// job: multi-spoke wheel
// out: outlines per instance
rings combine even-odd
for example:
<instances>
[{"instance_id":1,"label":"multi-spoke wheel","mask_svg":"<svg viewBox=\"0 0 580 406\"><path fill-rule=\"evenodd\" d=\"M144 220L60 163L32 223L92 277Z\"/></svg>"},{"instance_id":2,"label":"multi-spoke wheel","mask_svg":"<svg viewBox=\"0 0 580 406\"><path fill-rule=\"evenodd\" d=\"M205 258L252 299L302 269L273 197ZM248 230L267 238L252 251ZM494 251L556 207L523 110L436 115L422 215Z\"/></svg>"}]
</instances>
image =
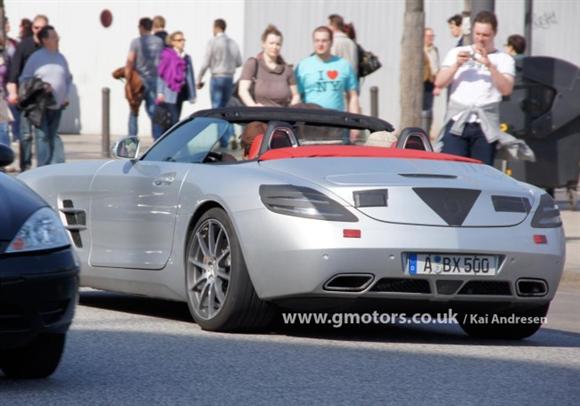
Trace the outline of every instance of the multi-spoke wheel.
<instances>
[{"instance_id":1,"label":"multi-spoke wheel","mask_svg":"<svg viewBox=\"0 0 580 406\"><path fill-rule=\"evenodd\" d=\"M215 208L208 211L198 221L190 238L187 252L186 281L189 307L194 318L201 327L208 330L229 331L257 328L264 325L272 316L272 311L269 305L258 298L251 283L238 241L230 221L224 210Z\"/></svg>"}]
</instances>

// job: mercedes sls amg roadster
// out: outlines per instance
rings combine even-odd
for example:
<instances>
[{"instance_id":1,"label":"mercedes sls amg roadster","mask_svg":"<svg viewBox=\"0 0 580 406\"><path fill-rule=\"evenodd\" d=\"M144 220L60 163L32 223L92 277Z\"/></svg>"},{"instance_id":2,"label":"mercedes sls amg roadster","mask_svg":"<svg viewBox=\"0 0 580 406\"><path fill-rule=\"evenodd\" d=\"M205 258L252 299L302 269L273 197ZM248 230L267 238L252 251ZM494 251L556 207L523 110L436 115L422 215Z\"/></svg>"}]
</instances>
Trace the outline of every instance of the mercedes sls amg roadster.
<instances>
[{"instance_id":1,"label":"mercedes sls amg roadster","mask_svg":"<svg viewBox=\"0 0 580 406\"><path fill-rule=\"evenodd\" d=\"M171 128L143 154L138 138L121 139L113 149L117 159L54 165L27 172L19 177L40 194L59 212L81 259L81 284L94 288L187 302L194 320L205 330L236 331L260 328L277 315L277 309L328 310L363 308L384 309L413 309L422 313L454 308L460 315L515 315L510 324L481 323L482 318L458 317L462 328L470 335L482 337L524 338L538 330L558 287L565 260L565 239L557 205L543 190L517 181L494 168L466 158L432 152L429 140L420 129L405 129L394 144L381 147L363 145L366 139L393 131L392 125L382 119L321 109L227 108L199 111ZM249 144L245 160L220 147L220 139L234 135ZM246 132L251 126L263 130L249 139Z\"/></svg>"}]
</instances>

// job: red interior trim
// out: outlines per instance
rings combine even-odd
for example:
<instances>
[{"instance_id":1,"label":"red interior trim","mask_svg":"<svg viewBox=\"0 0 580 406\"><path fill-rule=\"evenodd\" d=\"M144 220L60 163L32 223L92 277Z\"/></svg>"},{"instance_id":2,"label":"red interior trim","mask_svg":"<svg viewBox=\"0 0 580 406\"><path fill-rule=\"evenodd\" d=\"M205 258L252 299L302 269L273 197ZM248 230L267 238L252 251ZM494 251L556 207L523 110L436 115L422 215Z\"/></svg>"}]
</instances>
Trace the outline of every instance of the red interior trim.
<instances>
[{"instance_id":1,"label":"red interior trim","mask_svg":"<svg viewBox=\"0 0 580 406\"><path fill-rule=\"evenodd\" d=\"M265 161L270 160L296 158L335 157L358 157L381 158L423 159L450 161L473 163L482 163L479 160L448 154L409 149L402 149L379 147L363 146L337 145L307 146L281 148L268 150L260 156L259 160Z\"/></svg>"},{"instance_id":2,"label":"red interior trim","mask_svg":"<svg viewBox=\"0 0 580 406\"><path fill-rule=\"evenodd\" d=\"M258 134L254 139L251 144L247 159L250 160L255 159L259 153L260 152L260 148L263 140L264 134Z\"/></svg>"}]
</instances>

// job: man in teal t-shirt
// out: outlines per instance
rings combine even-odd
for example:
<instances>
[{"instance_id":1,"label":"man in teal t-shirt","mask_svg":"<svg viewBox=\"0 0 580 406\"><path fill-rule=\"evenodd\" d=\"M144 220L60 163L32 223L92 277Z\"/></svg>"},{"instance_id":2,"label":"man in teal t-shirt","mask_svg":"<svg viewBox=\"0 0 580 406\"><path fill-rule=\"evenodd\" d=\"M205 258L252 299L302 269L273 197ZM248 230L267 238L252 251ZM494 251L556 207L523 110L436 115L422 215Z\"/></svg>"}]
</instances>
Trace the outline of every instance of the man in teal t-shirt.
<instances>
[{"instance_id":1,"label":"man in teal t-shirt","mask_svg":"<svg viewBox=\"0 0 580 406\"><path fill-rule=\"evenodd\" d=\"M348 61L339 57L331 55L332 40L332 32L328 27L322 26L315 29L313 33L314 54L302 60L298 65L295 71L297 86L303 102L317 104L324 108L334 109L342 111L346 110L352 113L359 113L360 111L357 89L357 80L354 72ZM347 102L345 107L345 97Z\"/></svg>"}]
</instances>

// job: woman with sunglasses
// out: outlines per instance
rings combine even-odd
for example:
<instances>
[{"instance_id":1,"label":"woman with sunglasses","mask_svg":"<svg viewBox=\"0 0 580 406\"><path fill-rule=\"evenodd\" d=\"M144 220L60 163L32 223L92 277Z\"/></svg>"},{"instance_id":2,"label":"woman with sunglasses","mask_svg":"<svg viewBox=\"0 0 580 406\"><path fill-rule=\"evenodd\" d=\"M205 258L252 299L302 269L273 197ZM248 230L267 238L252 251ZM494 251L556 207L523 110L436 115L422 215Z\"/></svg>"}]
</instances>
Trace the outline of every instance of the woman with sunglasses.
<instances>
[{"instance_id":1,"label":"woman with sunglasses","mask_svg":"<svg viewBox=\"0 0 580 406\"><path fill-rule=\"evenodd\" d=\"M196 96L194 72L191 57L184 52L185 39L182 31L175 31L167 37L167 42L168 46L161 53L158 68L159 77L157 88L157 100L158 108L166 108L169 114L167 115L168 119L158 123L164 131L179 121L183 103L186 99L191 103L195 102Z\"/></svg>"}]
</instances>

